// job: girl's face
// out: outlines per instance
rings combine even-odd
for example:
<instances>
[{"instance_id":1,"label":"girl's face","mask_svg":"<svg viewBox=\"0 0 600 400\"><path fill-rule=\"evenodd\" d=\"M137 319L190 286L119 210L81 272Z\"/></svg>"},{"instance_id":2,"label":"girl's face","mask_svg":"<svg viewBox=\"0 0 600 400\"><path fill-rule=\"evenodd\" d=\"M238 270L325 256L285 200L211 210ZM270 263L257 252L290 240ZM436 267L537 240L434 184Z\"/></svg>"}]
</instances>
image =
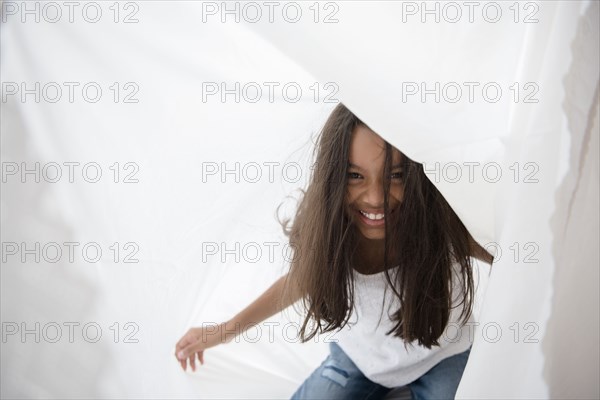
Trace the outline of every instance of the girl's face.
<instances>
[{"instance_id":1,"label":"girl's face","mask_svg":"<svg viewBox=\"0 0 600 400\"><path fill-rule=\"evenodd\" d=\"M350 218L363 236L368 239L384 239L385 235L384 222L384 203L383 176L385 157L385 142L381 137L364 125L358 125L353 131L350 145L347 194L347 211ZM388 202L390 212L395 212L402 201L404 192L403 181L402 155L398 150L392 147L392 166L390 180L390 188Z\"/></svg>"}]
</instances>

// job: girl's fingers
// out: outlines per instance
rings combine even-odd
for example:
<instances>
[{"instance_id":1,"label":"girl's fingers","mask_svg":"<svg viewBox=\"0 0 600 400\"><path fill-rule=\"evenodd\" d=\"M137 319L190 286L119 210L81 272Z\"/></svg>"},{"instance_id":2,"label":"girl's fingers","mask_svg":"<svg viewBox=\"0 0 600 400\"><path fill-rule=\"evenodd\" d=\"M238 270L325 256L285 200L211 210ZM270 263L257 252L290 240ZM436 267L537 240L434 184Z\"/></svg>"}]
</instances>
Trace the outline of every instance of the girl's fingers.
<instances>
[{"instance_id":1,"label":"girl's fingers","mask_svg":"<svg viewBox=\"0 0 600 400\"><path fill-rule=\"evenodd\" d=\"M179 362L182 358L181 356L180 358L180 353L183 348L180 340L180 342L177 343L175 350L175 356L178 360Z\"/></svg>"},{"instance_id":2,"label":"girl's fingers","mask_svg":"<svg viewBox=\"0 0 600 400\"><path fill-rule=\"evenodd\" d=\"M179 355L179 354L182 349L182 348L179 343L176 345L175 352L175 356L178 360L178 361L182 358Z\"/></svg>"},{"instance_id":3,"label":"girl's fingers","mask_svg":"<svg viewBox=\"0 0 600 400\"><path fill-rule=\"evenodd\" d=\"M190 358L192 354L196 353L196 343L192 343L183 348L179 351L178 355L180 359Z\"/></svg>"},{"instance_id":4,"label":"girl's fingers","mask_svg":"<svg viewBox=\"0 0 600 400\"><path fill-rule=\"evenodd\" d=\"M193 340L193 338L188 334L187 334L177 343L176 348L179 352L181 350L190 344Z\"/></svg>"},{"instance_id":5,"label":"girl's fingers","mask_svg":"<svg viewBox=\"0 0 600 400\"><path fill-rule=\"evenodd\" d=\"M184 372L187 368L188 360L192 370L195 371L196 369L196 356L200 362L200 364L204 364L203 354L203 350L197 351L195 349L197 339L189 332L177 342L175 352L175 356L178 360Z\"/></svg>"},{"instance_id":6,"label":"girl's fingers","mask_svg":"<svg viewBox=\"0 0 600 400\"><path fill-rule=\"evenodd\" d=\"M182 346L183 348L184 343L187 339L186 340L187 335L185 335L178 341L176 345L176 349L179 350Z\"/></svg>"},{"instance_id":7,"label":"girl's fingers","mask_svg":"<svg viewBox=\"0 0 600 400\"><path fill-rule=\"evenodd\" d=\"M196 354L197 353L192 353L190 357L189 356L190 365L192 369L193 372L195 372L196 368L195 362Z\"/></svg>"}]
</instances>

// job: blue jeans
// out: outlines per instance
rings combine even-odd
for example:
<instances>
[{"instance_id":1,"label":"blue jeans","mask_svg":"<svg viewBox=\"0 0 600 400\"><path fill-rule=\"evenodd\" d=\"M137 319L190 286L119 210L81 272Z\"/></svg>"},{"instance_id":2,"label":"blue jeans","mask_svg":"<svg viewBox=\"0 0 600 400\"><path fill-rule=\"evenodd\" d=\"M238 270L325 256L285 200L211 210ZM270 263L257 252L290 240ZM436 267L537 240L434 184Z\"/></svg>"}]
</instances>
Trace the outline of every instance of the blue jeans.
<instances>
[{"instance_id":1,"label":"blue jeans","mask_svg":"<svg viewBox=\"0 0 600 400\"><path fill-rule=\"evenodd\" d=\"M290 400L303 399L362 399L367 400L382 399L391 389L376 383L366 378L335 342L329 342L330 354L321 364L303 383L292 396ZM454 399L455 394L470 353L470 348L466 351L444 359L419 378L407 385L410 389L413 400L446 399Z\"/></svg>"}]
</instances>

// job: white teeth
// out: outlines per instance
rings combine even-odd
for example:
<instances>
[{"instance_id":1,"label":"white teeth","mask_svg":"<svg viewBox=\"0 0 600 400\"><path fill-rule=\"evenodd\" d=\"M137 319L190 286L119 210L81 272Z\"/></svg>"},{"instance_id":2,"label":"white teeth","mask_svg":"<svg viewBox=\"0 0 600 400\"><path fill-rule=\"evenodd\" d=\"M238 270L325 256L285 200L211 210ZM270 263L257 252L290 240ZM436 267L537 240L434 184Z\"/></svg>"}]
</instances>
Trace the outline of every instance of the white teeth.
<instances>
[{"instance_id":1,"label":"white teeth","mask_svg":"<svg viewBox=\"0 0 600 400\"><path fill-rule=\"evenodd\" d=\"M361 210L360 209L361 214L368 218L368 219L375 220L380 220L384 218L384 214L378 214L366 213Z\"/></svg>"}]
</instances>

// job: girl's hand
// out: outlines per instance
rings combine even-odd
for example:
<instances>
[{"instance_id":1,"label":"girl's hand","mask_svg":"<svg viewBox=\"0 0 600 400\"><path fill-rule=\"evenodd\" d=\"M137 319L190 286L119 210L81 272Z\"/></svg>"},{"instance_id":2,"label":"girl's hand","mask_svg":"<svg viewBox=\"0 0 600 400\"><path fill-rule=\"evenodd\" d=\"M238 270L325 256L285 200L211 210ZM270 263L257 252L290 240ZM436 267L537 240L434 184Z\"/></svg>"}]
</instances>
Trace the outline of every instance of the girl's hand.
<instances>
[{"instance_id":1,"label":"girl's hand","mask_svg":"<svg viewBox=\"0 0 600 400\"><path fill-rule=\"evenodd\" d=\"M196 356L202 365L204 364L204 350L222 343L226 343L224 332L225 322L216 327L212 326L204 328L191 328L176 344L175 356L180 363L185 372L188 360L193 371L196 371Z\"/></svg>"}]
</instances>

